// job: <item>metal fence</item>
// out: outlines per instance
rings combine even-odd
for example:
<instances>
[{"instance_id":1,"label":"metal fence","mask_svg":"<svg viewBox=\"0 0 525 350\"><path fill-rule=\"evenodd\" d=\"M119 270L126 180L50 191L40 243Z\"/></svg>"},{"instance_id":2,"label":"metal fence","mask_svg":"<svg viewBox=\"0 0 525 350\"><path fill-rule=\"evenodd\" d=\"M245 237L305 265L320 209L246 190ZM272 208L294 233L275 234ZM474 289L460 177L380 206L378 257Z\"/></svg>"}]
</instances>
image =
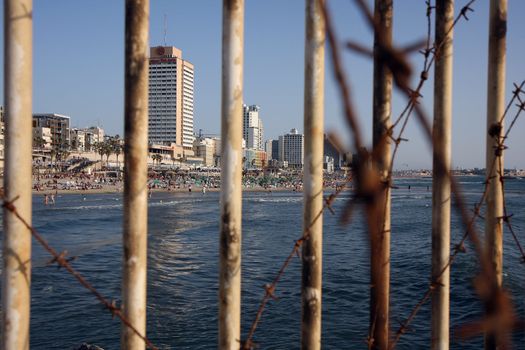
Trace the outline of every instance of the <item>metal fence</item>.
<instances>
[{"instance_id":1,"label":"metal fence","mask_svg":"<svg viewBox=\"0 0 525 350\"><path fill-rule=\"evenodd\" d=\"M471 212L465 203L457 182L451 174L451 131L453 32L455 26L472 11L475 0L468 1L454 18L454 0L427 0L427 37L424 42L403 48L395 46L392 34L393 0L376 0L372 11L365 0L354 0L375 35L373 52L355 42L347 42L346 48L369 57L374 61L373 128L373 147L367 152L350 92L351 88L341 62L341 47L325 0L306 0L304 120L305 148L303 230L271 282L265 286L260 306L245 337L241 333L241 277L242 155L241 151L243 78L244 0L223 0L221 136L222 140L220 212L219 329L218 348L223 349L250 349L256 347L253 338L268 301L275 295L278 282L296 254L302 261L301 298L301 349L320 349L322 313L322 216L341 193L350 190L344 185L325 198L323 191L323 131L325 45L328 49L346 118L358 159L345 184L352 183L352 197L340 214L344 222L350 218L356 205L363 205L370 242L370 313L367 343L369 349L393 349L425 302L432 301L431 349L449 349L449 311L450 268L470 239L481 268L474 287L485 308L485 318L460 329L459 333L465 336L484 334L486 349L510 348L510 332L521 324L513 309L507 292L502 286L502 235L504 225L508 228L525 262L525 257L505 203L503 156L509 134L525 106L524 82L517 85L507 106L504 100L505 76L506 0L491 0L487 105L486 177L484 191ZM5 56L6 156L3 199L4 227L2 298L2 349L29 349L31 236L53 256L52 261L70 273L122 322L121 349L156 348L146 336L147 175L148 47L149 0L126 0L125 57L125 162L122 305L118 305L98 292L72 265L67 253L55 251L31 224L32 0L5 0ZM432 224L432 269L427 288L397 330L390 325L389 304L390 269L390 210L394 163L408 122L413 116L423 128L424 136L433 147ZM419 102L421 90L434 66L434 96L433 127ZM450 216L452 198L466 228L461 240L450 247ZM409 82L413 70L406 57L411 51L421 51L424 61L418 85L413 89ZM396 119L391 119L391 99L393 86L407 97L406 107ZM481 242L475 224L485 204L485 243ZM503 122L514 114L506 131ZM434 40L431 34L435 16ZM337 134L331 138L337 144Z\"/></svg>"}]
</instances>

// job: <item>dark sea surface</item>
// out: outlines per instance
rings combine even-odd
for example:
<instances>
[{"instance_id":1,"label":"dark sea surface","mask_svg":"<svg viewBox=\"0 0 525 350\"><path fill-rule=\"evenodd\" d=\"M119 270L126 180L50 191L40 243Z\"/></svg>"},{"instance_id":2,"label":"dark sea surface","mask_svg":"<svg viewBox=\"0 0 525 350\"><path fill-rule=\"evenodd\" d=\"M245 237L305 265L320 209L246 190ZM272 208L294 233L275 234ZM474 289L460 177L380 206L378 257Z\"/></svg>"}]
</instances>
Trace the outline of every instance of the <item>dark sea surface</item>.
<instances>
[{"instance_id":1,"label":"dark sea surface","mask_svg":"<svg viewBox=\"0 0 525 350\"><path fill-rule=\"evenodd\" d=\"M148 310L148 335L154 344L163 349L212 349L217 348L219 193L154 193L149 204ZM66 250L79 257L73 264L97 288L110 299L120 299L121 268L122 198L117 194L92 195L60 195L55 206L43 206L41 195L34 197L34 225L57 250ZM323 333L322 345L324 349L365 349L368 324L369 278L368 241L361 210L355 210L350 225L340 226L339 217L327 212L324 217ZM31 349L70 349L84 342L98 345L106 350L119 349L120 325L69 273L46 265L49 256L34 241L32 278ZM289 192L258 193L245 191L243 203L242 280L242 335L246 335L264 291L262 286L271 281L296 240L301 236L302 218L302 193ZM391 259L391 325L394 330L425 292L429 282L431 254L431 179L396 179L397 189L393 189ZM295 258L277 288L278 301L270 301L254 338L260 349L300 349L300 260ZM472 287L472 280L478 269L473 249L467 244L467 254L461 254L453 266L451 274L451 336L453 349L481 349L483 337L460 341L453 336L457 326L480 319L482 308ZM505 286L512 291L517 312L523 319L525 312L525 265L520 264L520 255L509 233L505 229L504 272ZM397 349L428 349L430 342L430 310L428 302L418 314L408 333L401 338ZM513 223L520 238L525 244L525 180L506 181L508 209L514 214ZM483 186L481 177L460 177L460 182L470 208L479 199ZM465 229L454 212L452 226L452 242L458 242ZM525 335L519 333L514 335L514 348L525 348ZM348 193L336 201L334 208L338 214L349 197Z\"/></svg>"}]
</instances>

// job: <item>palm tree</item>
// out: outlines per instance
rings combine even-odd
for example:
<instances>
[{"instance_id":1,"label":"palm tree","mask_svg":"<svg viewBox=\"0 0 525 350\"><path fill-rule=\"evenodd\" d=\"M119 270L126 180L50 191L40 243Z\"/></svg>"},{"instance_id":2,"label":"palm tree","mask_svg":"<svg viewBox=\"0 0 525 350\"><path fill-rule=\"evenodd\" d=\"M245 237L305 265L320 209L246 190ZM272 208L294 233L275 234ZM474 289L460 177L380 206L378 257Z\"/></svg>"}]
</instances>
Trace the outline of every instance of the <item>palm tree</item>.
<instances>
[{"instance_id":1,"label":"palm tree","mask_svg":"<svg viewBox=\"0 0 525 350\"><path fill-rule=\"evenodd\" d=\"M54 170L56 167L56 163L58 160L60 152L59 148L55 145L50 151L50 161L52 165L51 168Z\"/></svg>"},{"instance_id":2,"label":"palm tree","mask_svg":"<svg viewBox=\"0 0 525 350\"><path fill-rule=\"evenodd\" d=\"M103 145L103 142L95 142L93 146L97 154L98 153L101 157L101 163L102 165L103 157L103 156L105 153Z\"/></svg>"},{"instance_id":3,"label":"palm tree","mask_svg":"<svg viewBox=\"0 0 525 350\"><path fill-rule=\"evenodd\" d=\"M106 155L106 167L109 163L109 158L112 153L114 153L113 150L113 148L110 141L106 141L102 143L104 144L103 145L104 155Z\"/></svg>"},{"instance_id":4,"label":"palm tree","mask_svg":"<svg viewBox=\"0 0 525 350\"><path fill-rule=\"evenodd\" d=\"M116 144L118 145L115 145L113 150L115 155L116 155L117 166L119 166L119 159L118 161L119 156L122 152L122 145L120 144Z\"/></svg>"},{"instance_id":5,"label":"palm tree","mask_svg":"<svg viewBox=\"0 0 525 350\"><path fill-rule=\"evenodd\" d=\"M152 157L153 163L154 165L156 160L159 166L161 161L162 161L163 157L159 154L154 154Z\"/></svg>"},{"instance_id":6,"label":"palm tree","mask_svg":"<svg viewBox=\"0 0 525 350\"><path fill-rule=\"evenodd\" d=\"M118 158L122 151L122 146L120 138L118 134L114 136L111 141L113 152L116 156L117 166L119 166L119 163Z\"/></svg>"}]
</instances>

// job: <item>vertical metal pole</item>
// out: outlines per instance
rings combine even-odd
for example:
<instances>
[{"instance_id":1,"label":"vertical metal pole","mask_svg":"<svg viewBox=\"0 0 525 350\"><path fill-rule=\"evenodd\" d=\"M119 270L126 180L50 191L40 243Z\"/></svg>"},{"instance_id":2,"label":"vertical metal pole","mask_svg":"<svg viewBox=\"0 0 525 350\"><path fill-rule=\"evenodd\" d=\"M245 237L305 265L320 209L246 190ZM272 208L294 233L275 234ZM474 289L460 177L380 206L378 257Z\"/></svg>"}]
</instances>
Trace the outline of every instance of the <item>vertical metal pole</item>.
<instances>
[{"instance_id":1,"label":"vertical metal pole","mask_svg":"<svg viewBox=\"0 0 525 350\"><path fill-rule=\"evenodd\" d=\"M485 223L487 254L495 273L496 283L501 286L502 280L503 248L502 244L503 216L503 195L499 175L503 165L503 150L498 150L498 141L503 135L503 123L494 138L489 135L489 131L494 132L493 126L498 125L503 114L505 106L505 74L506 52L507 4L507 0L490 0L489 46L487 100L487 125L486 148L486 165L487 177L490 181L487 192ZM498 346L494 336L488 334L485 340L485 349L494 349ZM497 152L500 153L501 161L496 160Z\"/></svg>"},{"instance_id":2,"label":"vertical metal pole","mask_svg":"<svg viewBox=\"0 0 525 350\"><path fill-rule=\"evenodd\" d=\"M147 242L147 143L148 127L148 62L149 0L126 0L125 25L125 143L124 185L123 270L122 295L122 307L124 315L138 332L145 336L146 330ZM123 323L121 335L121 349L145 349L145 342Z\"/></svg>"},{"instance_id":3,"label":"vertical metal pole","mask_svg":"<svg viewBox=\"0 0 525 350\"><path fill-rule=\"evenodd\" d=\"M308 237L302 248L302 320L301 343L302 349L321 349L322 284L322 223L323 191L323 154L324 132L324 89L325 25L321 7L324 0L306 0L305 66L304 115L305 144L304 167L304 231Z\"/></svg>"},{"instance_id":4,"label":"vertical metal pole","mask_svg":"<svg viewBox=\"0 0 525 350\"><path fill-rule=\"evenodd\" d=\"M244 28L244 0L223 0L222 66L222 96L221 119L221 187L220 254L219 299L219 349L239 349L240 345L241 261L242 181L242 113L243 91L243 50Z\"/></svg>"},{"instance_id":5,"label":"vertical metal pole","mask_svg":"<svg viewBox=\"0 0 525 350\"><path fill-rule=\"evenodd\" d=\"M497 140L488 134L493 125L498 124L504 111L505 85L506 33L507 0L491 0L490 7L488 80L487 126L486 167L489 172L495 159L498 145ZM497 160L492 173L487 174L491 180L489 186L487 201L486 228L487 246L490 252L491 261L496 272L496 276L499 286L502 281L502 245L503 205L501 187L499 176L500 165ZM497 139L502 137L503 133L502 127Z\"/></svg>"},{"instance_id":6,"label":"vertical metal pole","mask_svg":"<svg viewBox=\"0 0 525 350\"><path fill-rule=\"evenodd\" d=\"M8 200L13 200L19 214L30 224L32 219L32 101L32 0L6 0L4 10L4 41L5 49L4 80L6 112L5 164L4 173L4 181L5 195ZM31 233L9 210L3 208L4 221L2 297L2 349L29 349L30 293L31 269Z\"/></svg>"},{"instance_id":7,"label":"vertical metal pole","mask_svg":"<svg viewBox=\"0 0 525 350\"><path fill-rule=\"evenodd\" d=\"M389 172L391 160L390 141L386 135L391 125L391 108L392 74L383 59L379 43L382 42L385 46L392 43L393 4L392 0L376 0L374 14L377 27L374 36L374 67L373 108L373 125L374 165L377 170L382 183L389 184ZM373 339L372 344L373 349L387 349L389 336L389 291L390 269L390 187L386 184L377 198L376 211L378 217L376 230L370 230L371 234L371 292L370 315L370 335Z\"/></svg>"},{"instance_id":8,"label":"vertical metal pole","mask_svg":"<svg viewBox=\"0 0 525 350\"><path fill-rule=\"evenodd\" d=\"M447 266L450 258L450 227L451 189L449 176L451 164L451 136L452 102L453 33L452 28L454 17L454 0L436 0L436 24L435 41L440 47L436 54L434 86L434 114L433 137L433 172L432 215L432 281L435 287L432 297L432 350L447 350L449 346L449 304L450 270Z\"/></svg>"}]
</instances>

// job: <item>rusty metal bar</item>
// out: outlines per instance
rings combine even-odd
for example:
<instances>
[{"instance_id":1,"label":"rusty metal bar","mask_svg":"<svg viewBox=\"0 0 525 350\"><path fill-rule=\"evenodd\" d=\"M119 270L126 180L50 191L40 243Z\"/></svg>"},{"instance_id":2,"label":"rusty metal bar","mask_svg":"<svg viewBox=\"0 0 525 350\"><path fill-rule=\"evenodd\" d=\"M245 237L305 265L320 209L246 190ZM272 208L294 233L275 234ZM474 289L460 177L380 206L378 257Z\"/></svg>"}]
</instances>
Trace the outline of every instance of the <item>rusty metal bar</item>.
<instances>
[{"instance_id":1,"label":"rusty metal bar","mask_svg":"<svg viewBox=\"0 0 525 350\"><path fill-rule=\"evenodd\" d=\"M431 349L436 350L447 350L449 346L449 326L450 272L450 222L451 200L451 187L449 174L451 167L451 137L452 103L453 32L454 12L454 0L436 0L436 5L435 43L441 43L435 55L434 102L433 149L432 222L432 280L434 288L432 295L432 306Z\"/></svg>"},{"instance_id":2,"label":"rusty metal bar","mask_svg":"<svg viewBox=\"0 0 525 350\"><path fill-rule=\"evenodd\" d=\"M126 0L125 23L125 132L124 195L123 254L122 309L123 314L140 334L146 335L146 303L147 269L147 169L148 143L147 139L148 131L148 72L149 0ZM121 349L145 349L145 342L129 327L123 323L121 333Z\"/></svg>"},{"instance_id":3,"label":"rusty metal bar","mask_svg":"<svg viewBox=\"0 0 525 350\"><path fill-rule=\"evenodd\" d=\"M490 7L488 80L487 101L487 126L486 169L490 170L497 154L503 155L502 150L498 149L499 145L497 141L503 136L503 125L499 123L505 107L505 71L506 49L506 32L507 0L491 0ZM499 285L502 281L502 239L503 211L502 190L498 176L500 164L498 161L491 174L486 174L490 180L487 202L486 228L487 242L490 258L494 267ZM494 130L494 125L500 130Z\"/></svg>"},{"instance_id":4,"label":"rusty metal bar","mask_svg":"<svg viewBox=\"0 0 525 350\"><path fill-rule=\"evenodd\" d=\"M496 283L501 287L502 281L503 247L503 195L499 174L503 167L503 151L498 144L503 136L503 120L500 120L505 108L505 82L506 48L507 8L507 0L491 0L490 5L488 68L487 97L487 124L486 147L486 160L487 178L489 182L486 202L485 229L487 255L495 274ZM494 334L487 334L485 338L485 349L496 349L498 342ZM500 162L495 157L501 157Z\"/></svg>"},{"instance_id":5,"label":"rusty metal bar","mask_svg":"<svg viewBox=\"0 0 525 350\"><path fill-rule=\"evenodd\" d=\"M243 51L244 29L244 0L223 0L222 64L221 146L221 184L220 205L221 209L220 236L219 307L219 349L240 349L241 264L242 179L242 114L243 92Z\"/></svg>"},{"instance_id":6,"label":"rusty metal bar","mask_svg":"<svg viewBox=\"0 0 525 350\"><path fill-rule=\"evenodd\" d=\"M4 99L6 106L6 127L4 181L5 195L8 200L16 200L17 212L31 224L32 200L32 0L5 0L4 5L4 56ZM31 232L8 208L3 209L3 227L5 235L3 241L2 313L2 335L1 339L2 349L29 349L31 258Z\"/></svg>"},{"instance_id":7,"label":"rusty metal bar","mask_svg":"<svg viewBox=\"0 0 525 350\"><path fill-rule=\"evenodd\" d=\"M374 167L377 171L380 181L385 186L381 188L375 204L377 217L377 221L372 223L376 228L370 230L371 240L371 275L370 328L369 333L372 341L369 340L373 349L387 349L389 337L389 306L390 260L390 215L391 199L389 181L389 172L391 160L390 140L387 136L391 123L392 74L385 61L383 48L392 43L392 36L393 6L392 0L375 0L374 17L376 25L374 40L373 111L373 140L374 152L373 157Z\"/></svg>"},{"instance_id":8,"label":"rusty metal bar","mask_svg":"<svg viewBox=\"0 0 525 350\"><path fill-rule=\"evenodd\" d=\"M303 227L307 237L302 249L302 312L301 345L302 349L321 349L322 289L322 220L323 198L323 154L324 132L324 68L325 25L321 7L324 0L306 0L305 65L304 118L305 145L304 164L304 190Z\"/></svg>"}]
</instances>

